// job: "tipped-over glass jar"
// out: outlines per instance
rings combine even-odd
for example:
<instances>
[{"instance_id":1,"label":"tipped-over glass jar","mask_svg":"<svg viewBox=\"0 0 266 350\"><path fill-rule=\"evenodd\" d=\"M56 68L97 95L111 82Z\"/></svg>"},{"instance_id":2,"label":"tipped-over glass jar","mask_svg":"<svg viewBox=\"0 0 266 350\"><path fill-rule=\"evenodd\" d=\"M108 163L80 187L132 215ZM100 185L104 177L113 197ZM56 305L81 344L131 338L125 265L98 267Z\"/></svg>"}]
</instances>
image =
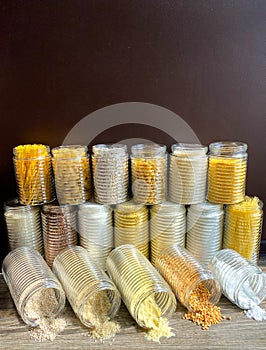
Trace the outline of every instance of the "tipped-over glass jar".
<instances>
[{"instance_id":1,"label":"tipped-over glass jar","mask_svg":"<svg viewBox=\"0 0 266 350\"><path fill-rule=\"evenodd\" d=\"M96 325L92 322L96 320L100 302L101 308L101 317L108 316L109 318L113 318L119 310L121 299L120 295L114 284L103 270L99 268L94 261L89 255L85 248L78 246L72 246L74 247L69 247L57 255L54 261L53 270L63 285L67 298L73 309L73 310L82 323L89 328L92 328Z\"/></svg>"},{"instance_id":2,"label":"tipped-over glass jar","mask_svg":"<svg viewBox=\"0 0 266 350\"><path fill-rule=\"evenodd\" d=\"M134 202L150 205L160 203L165 201L167 180L167 158L166 147L165 145L151 144L138 144L131 147L131 153L132 189Z\"/></svg>"},{"instance_id":3,"label":"tipped-over glass jar","mask_svg":"<svg viewBox=\"0 0 266 350\"><path fill-rule=\"evenodd\" d=\"M170 288L157 271L138 249L131 245L124 245L116 248L111 252L107 259L107 270L120 292L123 300L127 308L132 316L140 326L146 328L145 320L143 317L146 311L152 318L152 311L156 312L156 317L166 316L170 316L175 309L176 305L175 297ZM150 308L147 311L146 306Z\"/></svg>"},{"instance_id":4,"label":"tipped-over glass jar","mask_svg":"<svg viewBox=\"0 0 266 350\"><path fill-rule=\"evenodd\" d=\"M16 307L19 314L25 323L32 327L38 326L39 322L44 318L53 318L57 316L65 306L65 294L60 283L56 277L52 272L40 254L34 249L27 247L19 247L8 254L5 258L2 265L2 270L3 276L7 284Z\"/></svg>"},{"instance_id":5,"label":"tipped-over glass jar","mask_svg":"<svg viewBox=\"0 0 266 350\"><path fill-rule=\"evenodd\" d=\"M165 248L157 257L155 261L155 266L169 284L182 305L183 305L190 311L194 312L192 305L191 297L193 293L199 286L203 286L209 295L209 301L213 304L218 303L221 295L221 290L219 282L214 277L211 271L203 267L186 249L177 245L173 245Z\"/></svg>"},{"instance_id":6,"label":"tipped-over glass jar","mask_svg":"<svg viewBox=\"0 0 266 350\"><path fill-rule=\"evenodd\" d=\"M229 204L239 203L244 200L246 180L247 162L247 144L239 142L215 142L210 144L209 149L209 158L208 181L208 193L207 197L209 201L214 203Z\"/></svg>"},{"instance_id":7,"label":"tipped-over glass jar","mask_svg":"<svg viewBox=\"0 0 266 350\"><path fill-rule=\"evenodd\" d=\"M55 197L54 192L52 169L50 150L49 146L38 144L19 145L13 149L13 160L20 204L27 205L39 205L53 201Z\"/></svg>"},{"instance_id":8,"label":"tipped-over glass jar","mask_svg":"<svg viewBox=\"0 0 266 350\"><path fill-rule=\"evenodd\" d=\"M207 147L199 144L192 144L179 143L172 145L172 153L170 157L169 186L169 199L173 202L184 204L194 204L204 202L206 197L207 172L208 166Z\"/></svg>"}]
</instances>

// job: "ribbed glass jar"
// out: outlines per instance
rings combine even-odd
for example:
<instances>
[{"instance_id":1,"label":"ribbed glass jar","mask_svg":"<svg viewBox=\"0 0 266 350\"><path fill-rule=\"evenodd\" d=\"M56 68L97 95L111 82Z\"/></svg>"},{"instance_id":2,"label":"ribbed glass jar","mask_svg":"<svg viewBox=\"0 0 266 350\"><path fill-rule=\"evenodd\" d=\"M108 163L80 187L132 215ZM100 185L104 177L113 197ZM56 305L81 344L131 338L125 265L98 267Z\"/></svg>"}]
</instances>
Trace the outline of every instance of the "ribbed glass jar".
<instances>
[{"instance_id":1,"label":"ribbed glass jar","mask_svg":"<svg viewBox=\"0 0 266 350\"><path fill-rule=\"evenodd\" d=\"M58 253L67 247L78 244L77 230L76 215L76 207L68 205L61 206L56 203L51 204L47 204L43 206L41 215L42 219L43 237L44 243L45 259L49 267L52 267L54 260Z\"/></svg>"},{"instance_id":2,"label":"ribbed glass jar","mask_svg":"<svg viewBox=\"0 0 266 350\"><path fill-rule=\"evenodd\" d=\"M137 248L149 259L149 229L148 214L148 210L145 205L140 204L136 204L130 201L117 205L114 211L114 243L115 247L117 247L126 244L132 244Z\"/></svg>"},{"instance_id":3,"label":"ribbed glass jar","mask_svg":"<svg viewBox=\"0 0 266 350\"><path fill-rule=\"evenodd\" d=\"M239 203L244 200L246 180L247 164L247 144L239 142L216 142L209 145L209 159L208 182L208 193L207 197L209 201L214 203L229 204Z\"/></svg>"},{"instance_id":4,"label":"ribbed glass jar","mask_svg":"<svg viewBox=\"0 0 266 350\"><path fill-rule=\"evenodd\" d=\"M92 257L103 270L106 270L106 260L108 255L113 248L113 222L112 209L108 206L99 204L91 203L86 203L79 206L78 214L79 230L80 245L86 249L91 257Z\"/></svg>"},{"instance_id":5,"label":"ribbed glass jar","mask_svg":"<svg viewBox=\"0 0 266 350\"><path fill-rule=\"evenodd\" d=\"M202 264L206 266L209 262L215 253L222 248L223 230L223 221L224 217L223 206L219 204L213 204L207 202L199 204L192 205L188 208L187 221L187 232L186 247L197 260Z\"/></svg>"},{"instance_id":6,"label":"ribbed glass jar","mask_svg":"<svg viewBox=\"0 0 266 350\"><path fill-rule=\"evenodd\" d=\"M127 146L122 144L99 144L92 147L93 154L92 157L93 179L94 185L94 198L97 203L110 205L125 202L128 198L128 183L129 179L128 170L128 159Z\"/></svg>"},{"instance_id":7,"label":"ribbed glass jar","mask_svg":"<svg viewBox=\"0 0 266 350\"><path fill-rule=\"evenodd\" d=\"M131 245L124 245L114 249L107 258L107 270L112 279L121 293L122 299L131 315L141 327L146 327L139 313L142 303L149 298L153 298L155 304L160 310L162 316L170 316L175 311L176 303L175 297L170 288L153 266L138 249Z\"/></svg>"},{"instance_id":8,"label":"ribbed glass jar","mask_svg":"<svg viewBox=\"0 0 266 350\"><path fill-rule=\"evenodd\" d=\"M225 224L223 248L229 248L233 249L250 261L256 264L258 263L262 229L263 213L263 203L256 197L250 197L246 196L243 202L238 204L228 205L226 209Z\"/></svg>"},{"instance_id":9,"label":"ribbed glass jar","mask_svg":"<svg viewBox=\"0 0 266 350\"><path fill-rule=\"evenodd\" d=\"M169 186L169 198L172 202L184 204L195 204L204 202L206 197L207 174L208 166L207 147L199 144L192 144L179 143L172 145L172 153L170 157Z\"/></svg>"},{"instance_id":10,"label":"ribbed glass jar","mask_svg":"<svg viewBox=\"0 0 266 350\"><path fill-rule=\"evenodd\" d=\"M177 245L173 245L165 248L157 257L155 261L155 266L172 288L173 291L181 303L190 311L194 311L191 305L191 294L195 291L198 286L203 284L210 294L209 302L215 304L219 301L221 294L221 290L219 282L214 277L211 271L203 267L186 249Z\"/></svg>"},{"instance_id":11,"label":"ribbed glass jar","mask_svg":"<svg viewBox=\"0 0 266 350\"><path fill-rule=\"evenodd\" d=\"M39 205L53 201L55 197L54 192L52 168L50 150L49 146L38 144L19 145L13 149L13 160L15 171L18 194L20 204L27 205Z\"/></svg>"},{"instance_id":12,"label":"ribbed glass jar","mask_svg":"<svg viewBox=\"0 0 266 350\"><path fill-rule=\"evenodd\" d=\"M81 145L68 145L57 147L52 149L52 154L53 156L52 161L55 180L56 191L58 202L62 205L68 204L71 205L75 205L83 203L89 200L92 196L91 179L88 150L87 146Z\"/></svg>"},{"instance_id":13,"label":"ribbed glass jar","mask_svg":"<svg viewBox=\"0 0 266 350\"><path fill-rule=\"evenodd\" d=\"M40 254L34 249L27 247L19 247L8 254L5 258L2 265L2 270L3 276L7 284L16 307L19 314L25 323L32 327L39 325L40 318L32 315L36 312L38 314L38 310L42 312L38 316L43 317L49 317L53 318L57 316L65 306L65 294L60 283L56 277L52 272ZM34 313L29 306L34 301L34 305L35 311ZM44 299L36 298L39 293L45 297ZM49 303L42 305L48 299ZM44 305L46 309L42 309Z\"/></svg>"},{"instance_id":14,"label":"ribbed glass jar","mask_svg":"<svg viewBox=\"0 0 266 350\"><path fill-rule=\"evenodd\" d=\"M151 144L138 144L131 147L131 161L132 183L132 187L133 197L135 202L149 205L161 203L165 201L167 180L167 158L166 147L165 145Z\"/></svg>"},{"instance_id":15,"label":"ribbed glass jar","mask_svg":"<svg viewBox=\"0 0 266 350\"><path fill-rule=\"evenodd\" d=\"M259 305L266 296L266 274L262 272L261 268L252 263L233 250L231 249L223 249L216 253L216 254L212 259L209 266L215 276L219 281L221 285L223 294L233 303L243 309L250 309L254 307L254 305Z\"/></svg>"},{"instance_id":16,"label":"ribbed glass jar","mask_svg":"<svg viewBox=\"0 0 266 350\"><path fill-rule=\"evenodd\" d=\"M41 223L40 212L40 208L37 206L26 206L20 205L18 199L12 199L7 201L4 205L4 215L7 229L8 237L8 241L10 250L14 250L14 249L19 247L26 246L30 247L36 250L43 255L43 240Z\"/></svg>"},{"instance_id":17,"label":"ribbed glass jar","mask_svg":"<svg viewBox=\"0 0 266 350\"><path fill-rule=\"evenodd\" d=\"M183 247L185 247L186 231L186 210L184 205L174 203L170 202L166 202L153 206L150 211L150 215L151 253L151 260L153 264L157 255L166 247L173 244L178 244Z\"/></svg>"},{"instance_id":18,"label":"ribbed glass jar","mask_svg":"<svg viewBox=\"0 0 266 350\"><path fill-rule=\"evenodd\" d=\"M88 310L91 306L97 313L97 305L94 305L93 301L98 299L96 294L101 293L106 299L107 297L110 304L108 309L106 312L106 316L113 318L119 310L121 299L120 295L114 284L103 270L99 268L94 261L89 255L85 248L79 246L67 247L64 251L63 251L54 259L53 270L63 285L67 298L75 313L82 323L89 328L93 327Z\"/></svg>"}]
</instances>

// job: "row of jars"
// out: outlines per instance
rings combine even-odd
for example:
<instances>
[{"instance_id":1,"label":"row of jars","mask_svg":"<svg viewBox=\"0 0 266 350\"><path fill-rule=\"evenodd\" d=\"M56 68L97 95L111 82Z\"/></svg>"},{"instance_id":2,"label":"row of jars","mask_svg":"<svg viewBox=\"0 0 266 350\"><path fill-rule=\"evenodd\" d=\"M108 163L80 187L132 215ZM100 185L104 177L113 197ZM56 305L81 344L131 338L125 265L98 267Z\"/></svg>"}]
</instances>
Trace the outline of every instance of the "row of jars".
<instances>
[{"instance_id":1,"label":"row of jars","mask_svg":"<svg viewBox=\"0 0 266 350\"><path fill-rule=\"evenodd\" d=\"M165 145L151 144L138 144L131 147L131 178L133 198L136 203L151 205L165 202L168 190L170 202L188 205L202 203L207 198L211 203L231 204L243 201L245 193L246 170L247 164L247 145L239 142L216 142L209 145L209 155L207 155L208 148L201 145L180 143L172 145L172 151L169 164L169 180L167 174L167 154ZM129 170L127 146L122 144L99 144L92 147L92 187L89 156L87 146L61 146L52 149L50 155L50 147L43 145L21 145L14 148L14 164L19 197L19 203L26 205L38 205L55 200L54 183L55 181L56 197L61 205L75 205L83 203L91 199L93 191L95 202L108 205L123 203L129 199Z\"/></svg>"},{"instance_id":2,"label":"row of jars","mask_svg":"<svg viewBox=\"0 0 266 350\"><path fill-rule=\"evenodd\" d=\"M188 249L202 264L207 265L214 254L223 247L234 249L251 261L257 263L259 255L259 250L262 227L262 202L257 198L246 197L242 203L227 206L225 210L226 215L224 221L224 207L219 204L213 204L208 202L190 205L187 210L184 205L171 202L166 202L153 206L149 209L144 204L137 204L131 201L119 204L113 207L90 202L84 203L78 206L60 205L56 202L43 205L41 211L39 206L24 206L19 204L17 200L12 200L5 203L5 218L7 227L10 250L20 246L30 246L43 254L49 266L51 266L56 255L65 247L79 244L85 248L101 267L105 269L105 262L108 255L113 248L125 244L133 244L148 258L153 262L162 249L171 244L177 244Z\"/></svg>"}]
</instances>

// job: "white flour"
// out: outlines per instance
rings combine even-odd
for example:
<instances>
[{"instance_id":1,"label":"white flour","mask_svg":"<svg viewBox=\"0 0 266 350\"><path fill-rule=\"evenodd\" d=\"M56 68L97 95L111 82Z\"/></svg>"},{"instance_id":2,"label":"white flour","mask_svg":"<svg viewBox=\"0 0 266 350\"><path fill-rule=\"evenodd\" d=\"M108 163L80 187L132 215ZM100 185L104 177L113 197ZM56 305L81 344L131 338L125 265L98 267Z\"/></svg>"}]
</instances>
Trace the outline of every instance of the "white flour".
<instances>
[{"instance_id":1,"label":"white flour","mask_svg":"<svg viewBox=\"0 0 266 350\"><path fill-rule=\"evenodd\" d=\"M247 310L244 311L245 315L249 318L251 318L257 321L266 321L266 310L261 308L261 307L257 305L253 305L251 309Z\"/></svg>"}]
</instances>

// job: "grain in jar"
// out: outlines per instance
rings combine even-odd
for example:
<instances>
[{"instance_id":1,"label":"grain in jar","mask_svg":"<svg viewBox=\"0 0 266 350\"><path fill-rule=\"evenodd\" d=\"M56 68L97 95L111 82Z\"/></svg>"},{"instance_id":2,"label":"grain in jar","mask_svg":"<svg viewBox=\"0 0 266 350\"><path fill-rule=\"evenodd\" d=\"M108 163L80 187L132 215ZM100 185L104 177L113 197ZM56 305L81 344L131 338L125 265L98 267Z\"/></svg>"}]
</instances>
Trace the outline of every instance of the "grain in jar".
<instances>
[{"instance_id":1,"label":"grain in jar","mask_svg":"<svg viewBox=\"0 0 266 350\"><path fill-rule=\"evenodd\" d=\"M121 203L127 201L128 197L128 159L127 146L122 144L97 144L92 147L93 154L92 157L93 181L94 185L94 198L97 203L109 205Z\"/></svg>"},{"instance_id":2,"label":"grain in jar","mask_svg":"<svg viewBox=\"0 0 266 350\"><path fill-rule=\"evenodd\" d=\"M131 161L132 183L133 198L135 202L150 205L157 204L165 201L167 180L167 160L166 147L165 145L151 144L138 144L131 147Z\"/></svg>"},{"instance_id":3,"label":"grain in jar","mask_svg":"<svg viewBox=\"0 0 266 350\"><path fill-rule=\"evenodd\" d=\"M43 241L41 221L40 214L40 210L39 206L20 205L18 199L12 199L7 201L4 205L4 216L6 224L8 237L8 241L10 250L14 250L14 249L19 247L26 246L30 247L38 251L42 256L44 252L43 249Z\"/></svg>"},{"instance_id":4,"label":"grain in jar","mask_svg":"<svg viewBox=\"0 0 266 350\"><path fill-rule=\"evenodd\" d=\"M213 255L222 248L223 228L223 223L224 215L223 206L219 204L214 204L206 202L204 203L191 205L188 209L187 220L187 227L186 248L199 262L205 266L207 266Z\"/></svg>"},{"instance_id":5,"label":"grain in jar","mask_svg":"<svg viewBox=\"0 0 266 350\"><path fill-rule=\"evenodd\" d=\"M233 249L252 262L256 264L258 263L262 228L263 214L263 209L262 211L263 204L258 197L253 197L245 196L245 199L241 202L237 204L229 205L226 207L225 226L223 248L229 248Z\"/></svg>"},{"instance_id":6,"label":"grain in jar","mask_svg":"<svg viewBox=\"0 0 266 350\"><path fill-rule=\"evenodd\" d=\"M102 269L106 270L106 260L108 255L113 248L113 211L111 207L104 205L93 203L85 203L79 206L78 214L79 230L80 245L86 249L91 257L93 258Z\"/></svg>"},{"instance_id":7,"label":"grain in jar","mask_svg":"<svg viewBox=\"0 0 266 350\"><path fill-rule=\"evenodd\" d=\"M115 247L126 244L132 244L137 248L149 259L149 229L148 214L148 210L146 206L141 204L137 204L131 201L117 205L114 211L114 243Z\"/></svg>"},{"instance_id":8,"label":"grain in jar","mask_svg":"<svg viewBox=\"0 0 266 350\"><path fill-rule=\"evenodd\" d=\"M92 196L90 168L88 151L87 146L81 145L66 145L58 147L52 149L52 156L53 154L52 162L55 180L56 191L58 202L62 205L68 204L71 205L75 205L83 203L89 200Z\"/></svg>"},{"instance_id":9,"label":"grain in jar","mask_svg":"<svg viewBox=\"0 0 266 350\"><path fill-rule=\"evenodd\" d=\"M156 256L167 246L174 244L178 244L183 247L185 247L186 231L186 210L184 205L174 203L170 202L164 202L157 205L152 206L150 210L150 218L151 260L154 264Z\"/></svg>"},{"instance_id":10,"label":"grain in jar","mask_svg":"<svg viewBox=\"0 0 266 350\"><path fill-rule=\"evenodd\" d=\"M38 144L17 145L13 150L13 160L15 171L16 181L20 204L27 205L39 205L53 201L55 197L54 192L54 187L52 169L50 150L49 146Z\"/></svg>"},{"instance_id":11,"label":"grain in jar","mask_svg":"<svg viewBox=\"0 0 266 350\"><path fill-rule=\"evenodd\" d=\"M199 144L192 144L178 143L173 145L172 146L172 153L170 157L169 184L169 199L173 202L187 205L192 204L201 203L205 201L206 196L207 174L208 166L207 147Z\"/></svg>"},{"instance_id":12,"label":"grain in jar","mask_svg":"<svg viewBox=\"0 0 266 350\"><path fill-rule=\"evenodd\" d=\"M207 197L209 201L214 203L229 204L239 203L244 200L246 180L247 164L247 144L239 142L231 142L215 142L210 144L209 149L209 158L208 181L208 192Z\"/></svg>"}]
</instances>

